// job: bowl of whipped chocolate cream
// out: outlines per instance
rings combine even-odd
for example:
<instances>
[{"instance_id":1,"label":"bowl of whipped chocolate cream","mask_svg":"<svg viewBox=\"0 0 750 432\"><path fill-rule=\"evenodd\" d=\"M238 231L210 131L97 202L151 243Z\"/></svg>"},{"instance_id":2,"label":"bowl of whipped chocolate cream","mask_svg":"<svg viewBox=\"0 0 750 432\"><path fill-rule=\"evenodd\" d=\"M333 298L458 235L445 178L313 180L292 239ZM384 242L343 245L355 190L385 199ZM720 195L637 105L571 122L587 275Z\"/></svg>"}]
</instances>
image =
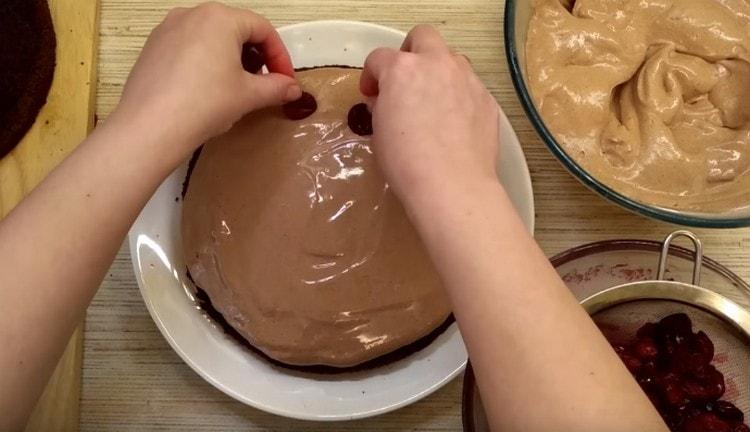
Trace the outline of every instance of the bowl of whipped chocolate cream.
<instances>
[{"instance_id":1,"label":"bowl of whipped chocolate cream","mask_svg":"<svg viewBox=\"0 0 750 432\"><path fill-rule=\"evenodd\" d=\"M627 209L657 219L685 225L709 227L737 227L750 225L750 38L750 4L738 0L507 0L505 15L506 51L514 84L528 116L546 145L570 172L591 189Z\"/></svg>"},{"instance_id":2,"label":"bowl of whipped chocolate cream","mask_svg":"<svg viewBox=\"0 0 750 432\"><path fill-rule=\"evenodd\" d=\"M376 47L400 47L405 33L373 24L338 21L300 23L278 29L291 55L304 96L296 102L248 114L227 133L208 142L162 184L138 218L129 235L134 271L146 306L168 343L192 369L224 393L249 405L278 415L309 420L329 421L362 418L388 412L426 397L462 373L468 356L440 280L404 210L383 177L374 158L372 118L358 90L365 57ZM530 232L534 230L534 208L530 177L520 144L504 113L500 119L501 158L498 162L498 176ZM243 49L243 65L249 72L262 68L262 58L255 48Z\"/></svg>"}]
</instances>

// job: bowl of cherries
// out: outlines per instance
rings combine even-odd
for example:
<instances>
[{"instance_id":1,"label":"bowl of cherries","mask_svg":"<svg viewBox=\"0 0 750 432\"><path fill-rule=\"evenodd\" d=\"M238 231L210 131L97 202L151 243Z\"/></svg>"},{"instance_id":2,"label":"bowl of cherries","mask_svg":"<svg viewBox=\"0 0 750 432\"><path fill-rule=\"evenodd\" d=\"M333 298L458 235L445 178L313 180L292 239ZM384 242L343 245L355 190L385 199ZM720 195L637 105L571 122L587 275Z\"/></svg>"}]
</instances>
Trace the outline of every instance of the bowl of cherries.
<instances>
[{"instance_id":1,"label":"bowl of cherries","mask_svg":"<svg viewBox=\"0 0 750 432\"><path fill-rule=\"evenodd\" d=\"M744 423L745 413L725 398L727 386L724 375L714 365L715 356L714 343L704 331L694 331L691 319L684 313L675 313L655 322L646 322L631 337L611 337L606 328L602 329L618 355L657 409L672 432L750 432L750 428ZM466 372L464 390L464 430L468 432L484 432L489 430L471 367Z\"/></svg>"},{"instance_id":2,"label":"bowl of cherries","mask_svg":"<svg viewBox=\"0 0 750 432\"><path fill-rule=\"evenodd\" d=\"M750 410L750 285L722 265L702 254L702 243L694 234L686 231L675 231L662 242L643 240L613 240L582 245L563 252L550 259L564 282L591 317L660 414L672 432L750 432L743 410ZM484 432L490 430L470 362L465 373L463 392L463 425L466 432ZM686 237L693 242L693 251L671 244L676 237ZM692 276L692 283L678 282Z\"/></svg>"},{"instance_id":3,"label":"bowl of cherries","mask_svg":"<svg viewBox=\"0 0 750 432\"><path fill-rule=\"evenodd\" d=\"M684 312L667 316L657 322L650 322L641 326L629 342L612 344L615 350L664 419L671 431L682 432L750 432L750 428L744 422L744 413L732 403L722 399L726 391L725 377L713 364L715 354L713 342L704 331L694 331L691 319Z\"/></svg>"}]
</instances>

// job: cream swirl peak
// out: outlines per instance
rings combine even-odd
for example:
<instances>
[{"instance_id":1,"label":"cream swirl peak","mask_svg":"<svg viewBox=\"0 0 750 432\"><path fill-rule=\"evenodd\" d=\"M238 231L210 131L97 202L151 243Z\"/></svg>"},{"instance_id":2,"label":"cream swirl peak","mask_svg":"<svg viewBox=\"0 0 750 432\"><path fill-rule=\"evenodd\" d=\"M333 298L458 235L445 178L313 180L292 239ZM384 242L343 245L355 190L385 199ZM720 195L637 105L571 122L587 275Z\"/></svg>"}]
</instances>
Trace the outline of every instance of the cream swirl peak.
<instances>
[{"instance_id":1,"label":"cream swirl peak","mask_svg":"<svg viewBox=\"0 0 750 432\"><path fill-rule=\"evenodd\" d=\"M750 206L750 29L750 4L740 0L577 0L571 8L558 0L537 0L529 28L526 49L528 80L536 104L544 121L568 154L599 180L618 191L639 201L668 208L702 212L726 212Z\"/></svg>"}]
</instances>

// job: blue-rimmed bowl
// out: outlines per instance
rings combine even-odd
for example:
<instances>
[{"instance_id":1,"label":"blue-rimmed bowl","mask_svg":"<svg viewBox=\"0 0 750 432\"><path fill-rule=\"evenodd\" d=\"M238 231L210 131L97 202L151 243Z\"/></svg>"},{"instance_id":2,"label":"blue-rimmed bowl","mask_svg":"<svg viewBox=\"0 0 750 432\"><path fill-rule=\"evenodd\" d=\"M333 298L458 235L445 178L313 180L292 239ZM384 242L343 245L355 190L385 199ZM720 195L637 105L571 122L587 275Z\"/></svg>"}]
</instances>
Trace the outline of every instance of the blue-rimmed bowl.
<instances>
[{"instance_id":1,"label":"blue-rimmed bowl","mask_svg":"<svg viewBox=\"0 0 750 432\"><path fill-rule=\"evenodd\" d=\"M733 228L750 226L750 190L748 194L747 207L737 211L722 213L701 213L682 211L660 207L637 201L612 189L591 175L569 155L565 151L549 130L535 106L526 81L525 49L528 26L532 14L534 0L506 0L505 7L504 33L506 54L513 83L522 105L532 124L546 145L564 167L586 186L611 201L633 212L656 219L681 225L712 228Z\"/></svg>"}]
</instances>

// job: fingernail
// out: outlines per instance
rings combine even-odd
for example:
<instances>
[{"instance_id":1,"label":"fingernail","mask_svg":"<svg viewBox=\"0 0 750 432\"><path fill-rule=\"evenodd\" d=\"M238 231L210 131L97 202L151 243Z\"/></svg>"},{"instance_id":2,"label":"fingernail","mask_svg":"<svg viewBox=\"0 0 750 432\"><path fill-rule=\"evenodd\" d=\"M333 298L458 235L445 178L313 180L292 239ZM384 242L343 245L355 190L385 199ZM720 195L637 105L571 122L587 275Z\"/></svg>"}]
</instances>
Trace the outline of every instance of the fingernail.
<instances>
[{"instance_id":1,"label":"fingernail","mask_svg":"<svg viewBox=\"0 0 750 432\"><path fill-rule=\"evenodd\" d=\"M287 90L287 92L285 98L285 102L290 102L298 100L302 95L302 90L300 86L295 84L295 85L290 86Z\"/></svg>"}]
</instances>

